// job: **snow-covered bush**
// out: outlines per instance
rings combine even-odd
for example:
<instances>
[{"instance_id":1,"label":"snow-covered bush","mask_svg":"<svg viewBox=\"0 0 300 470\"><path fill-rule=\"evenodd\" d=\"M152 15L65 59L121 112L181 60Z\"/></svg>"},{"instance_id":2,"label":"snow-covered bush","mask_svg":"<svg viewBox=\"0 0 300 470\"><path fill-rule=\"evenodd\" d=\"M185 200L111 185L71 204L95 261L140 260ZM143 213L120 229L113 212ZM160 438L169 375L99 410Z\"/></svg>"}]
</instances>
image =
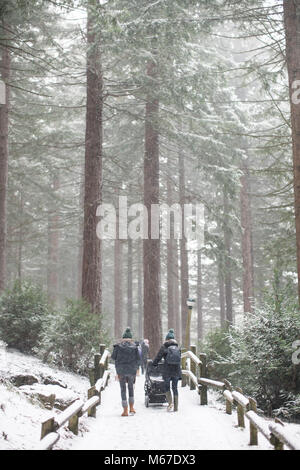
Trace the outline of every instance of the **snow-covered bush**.
<instances>
[{"instance_id":1,"label":"snow-covered bush","mask_svg":"<svg viewBox=\"0 0 300 470\"><path fill-rule=\"evenodd\" d=\"M14 348L26 353L32 352L38 346L42 333L44 323L49 313L49 308L45 294L39 286L34 285L28 281L20 282L16 281L11 289L7 289L0 297L0 339L6 343L9 348Z\"/></svg>"},{"instance_id":2,"label":"snow-covered bush","mask_svg":"<svg viewBox=\"0 0 300 470\"><path fill-rule=\"evenodd\" d=\"M78 373L85 373L94 352L99 350L99 344L106 341L102 334L100 334L100 324L101 318L97 315L91 313L89 307L84 301L68 300L64 309L55 313L49 318L48 325L44 332L40 353L45 361L51 362L56 365L63 367Z\"/></svg>"},{"instance_id":3,"label":"snow-covered bush","mask_svg":"<svg viewBox=\"0 0 300 470\"><path fill-rule=\"evenodd\" d=\"M270 414L276 410L288 406L290 416L299 416L299 402L296 398L300 391L300 366L292 363L293 342L300 339L300 316L299 307L289 295L280 295L269 299L262 307L256 309L254 313L246 315L242 326L234 327L230 330L231 359L234 364L235 373L232 377L232 382L243 388L246 393L255 397L260 407ZM294 396L296 405L293 412L292 404Z\"/></svg>"}]
</instances>

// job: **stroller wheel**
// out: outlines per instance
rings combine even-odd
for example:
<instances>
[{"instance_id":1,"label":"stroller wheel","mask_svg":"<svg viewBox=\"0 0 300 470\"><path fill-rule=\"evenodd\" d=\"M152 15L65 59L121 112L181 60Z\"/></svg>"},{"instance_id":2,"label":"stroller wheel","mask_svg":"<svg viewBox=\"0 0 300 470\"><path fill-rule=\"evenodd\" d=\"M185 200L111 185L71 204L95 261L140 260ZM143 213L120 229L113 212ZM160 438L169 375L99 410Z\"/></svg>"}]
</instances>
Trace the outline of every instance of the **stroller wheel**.
<instances>
[{"instance_id":1,"label":"stroller wheel","mask_svg":"<svg viewBox=\"0 0 300 470\"><path fill-rule=\"evenodd\" d=\"M149 407L149 397L147 394L145 397L145 406L148 407Z\"/></svg>"}]
</instances>

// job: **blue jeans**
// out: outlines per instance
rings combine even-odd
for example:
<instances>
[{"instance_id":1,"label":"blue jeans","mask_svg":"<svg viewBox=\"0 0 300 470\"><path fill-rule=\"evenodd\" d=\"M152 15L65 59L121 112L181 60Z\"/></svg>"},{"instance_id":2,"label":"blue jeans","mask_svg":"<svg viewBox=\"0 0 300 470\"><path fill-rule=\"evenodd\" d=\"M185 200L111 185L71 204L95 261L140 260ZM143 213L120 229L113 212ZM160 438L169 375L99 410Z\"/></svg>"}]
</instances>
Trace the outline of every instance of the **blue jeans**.
<instances>
[{"instance_id":1,"label":"blue jeans","mask_svg":"<svg viewBox=\"0 0 300 470\"><path fill-rule=\"evenodd\" d=\"M128 386L129 403L133 404L134 402L134 391L135 375L119 375L119 380L121 391L122 406L125 407L129 406L128 405L127 398L127 390L126 383Z\"/></svg>"},{"instance_id":2,"label":"blue jeans","mask_svg":"<svg viewBox=\"0 0 300 470\"><path fill-rule=\"evenodd\" d=\"M164 377L165 388L165 392L169 392L170 390L170 386L172 383L172 389L174 396L176 396L178 395L178 391L177 386L179 379L178 377L166 377L165 379Z\"/></svg>"}]
</instances>

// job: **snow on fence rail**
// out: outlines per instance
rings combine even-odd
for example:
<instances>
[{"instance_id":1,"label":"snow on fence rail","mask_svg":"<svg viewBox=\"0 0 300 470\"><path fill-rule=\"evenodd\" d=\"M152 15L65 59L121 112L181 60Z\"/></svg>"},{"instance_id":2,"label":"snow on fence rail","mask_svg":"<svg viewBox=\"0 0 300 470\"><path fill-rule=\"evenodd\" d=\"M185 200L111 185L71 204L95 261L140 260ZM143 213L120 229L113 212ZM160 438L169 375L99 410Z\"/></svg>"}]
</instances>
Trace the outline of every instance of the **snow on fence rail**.
<instances>
[{"instance_id":1,"label":"snow on fence rail","mask_svg":"<svg viewBox=\"0 0 300 470\"><path fill-rule=\"evenodd\" d=\"M100 345L100 354L96 354L94 358L94 367L90 376L91 383L92 387L88 391L88 399L85 403L83 400L78 399L62 412L59 414L50 418L42 423L41 432L41 439L39 445L37 446L37 450L51 450L54 445L56 444L60 437L59 433L57 431L68 422L68 429L77 435L78 431L79 418L87 413L89 417L96 417L96 409L99 404L101 404L101 393L107 386L110 375L108 368L108 362L110 353L105 347L105 345Z\"/></svg>"},{"instance_id":2,"label":"snow on fence rail","mask_svg":"<svg viewBox=\"0 0 300 470\"><path fill-rule=\"evenodd\" d=\"M245 415L250 423L250 445L258 445L258 432L262 434L274 447L275 450L283 450L285 446L292 450L300 450L300 442L296 441L293 436L289 435L282 422L270 422L257 414L257 403L253 398L245 396L240 388L234 389L228 380L224 379L220 381L207 378L207 361L206 354L196 354L196 346L190 346L189 352L183 349L182 356L182 387L186 386L189 381L191 391L197 389L200 399L200 405L207 405L208 402L207 395L208 386L214 388L222 392L226 405L226 413L231 415L234 404L237 410L238 427L245 428Z\"/></svg>"}]
</instances>

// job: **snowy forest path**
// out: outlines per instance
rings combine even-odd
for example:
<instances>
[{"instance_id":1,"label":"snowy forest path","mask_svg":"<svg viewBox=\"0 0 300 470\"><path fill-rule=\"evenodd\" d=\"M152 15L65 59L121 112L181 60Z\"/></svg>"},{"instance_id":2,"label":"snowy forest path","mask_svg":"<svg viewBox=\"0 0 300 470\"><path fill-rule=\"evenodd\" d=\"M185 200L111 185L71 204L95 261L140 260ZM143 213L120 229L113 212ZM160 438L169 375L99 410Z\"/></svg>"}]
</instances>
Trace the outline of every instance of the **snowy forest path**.
<instances>
[{"instance_id":1,"label":"snowy forest path","mask_svg":"<svg viewBox=\"0 0 300 470\"><path fill-rule=\"evenodd\" d=\"M224 411L218 408L213 399L213 395L209 396L209 406L200 406L198 392L190 391L188 387L179 388L179 412L166 412L166 406L150 406L146 408L144 402L144 376L137 376L135 388L135 403L136 415L127 417L121 417L122 410L119 384L112 373L109 385L102 395L102 403L98 410L97 417L90 426L90 431L83 436L75 438L71 450L199 450L228 450L271 449L270 444L261 436L259 440L259 446L249 446L249 435L248 428L244 429L238 428L235 414L231 416L226 415Z\"/></svg>"}]
</instances>

